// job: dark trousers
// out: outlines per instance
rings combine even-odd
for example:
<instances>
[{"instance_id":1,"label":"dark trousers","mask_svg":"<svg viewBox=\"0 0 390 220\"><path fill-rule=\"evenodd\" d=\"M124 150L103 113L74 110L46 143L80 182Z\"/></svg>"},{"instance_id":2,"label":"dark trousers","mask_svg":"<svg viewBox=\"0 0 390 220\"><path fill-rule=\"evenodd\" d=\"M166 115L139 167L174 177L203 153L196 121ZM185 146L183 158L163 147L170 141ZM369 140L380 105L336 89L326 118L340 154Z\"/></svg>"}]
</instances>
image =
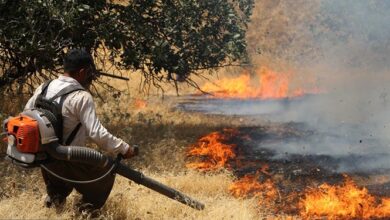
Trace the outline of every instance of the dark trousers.
<instances>
[{"instance_id":1,"label":"dark trousers","mask_svg":"<svg viewBox=\"0 0 390 220\"><path fill-rule=\"evenodd\" d=\"M41 169L43 178L46 185L47 192L50 197L54 198L56 197L65 199L75 188L82 196L82 203L88 204L92 205L91 209L99 209L104 205L112 189L115 178L115 174L110 174L96 182L84 184L80 184L70 183L60 179L52 175L45 170ZM46 167L56 174L67 179L83 181L95 179L105 174L110 168L102 168L84 164L64 161L55 161L46 165Z\"/></svg>"}]
</instances>

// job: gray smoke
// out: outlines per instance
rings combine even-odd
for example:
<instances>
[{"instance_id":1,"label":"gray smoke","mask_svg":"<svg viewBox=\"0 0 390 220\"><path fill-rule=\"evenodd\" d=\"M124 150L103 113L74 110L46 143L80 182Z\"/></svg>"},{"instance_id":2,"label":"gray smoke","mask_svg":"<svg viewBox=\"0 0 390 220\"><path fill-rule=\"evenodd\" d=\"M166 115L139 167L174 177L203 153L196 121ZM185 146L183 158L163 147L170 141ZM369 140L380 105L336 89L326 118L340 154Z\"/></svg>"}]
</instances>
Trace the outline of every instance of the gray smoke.
<instances>
[{"instance_id":1,"label":"gray smoke","mask_svg":"<svg viewBox=\"0 0 390 220\"><path fill-rule=\"evenodd\" d=\"M301 31L307 32L301 36L311 36L311 50L301 49L313 52L299 55L294 54L293 65L299 67L298 72L303 76L309 76L316 79L319 88L325 91L324 94L313 95L291 100L262 100L239 101L235 100L227 101L216 100L208 101L200 105L187 105L188 108L213 113L235 115L258 115L271 121L286 122L303 122L306 129L312 130L313 135L304 138L292 140L288 139L277 142L261 143L260 148L266 148L274 150L279 154L275 157L284 157L291 154L328 155L336 159L338 164L338 171L359 171L390 170L390 17L390 1L376 0L324 0L319 2L318 10L313 12L297 11L303 15L309 14L310 20L305 28L305 24L299 23L289 23L289 29L296 27ZM289 1L289 4L302 4L302 1ZM284 7L284 11L290 8L299 9L300 7ZM304 18L297 21L305 21ZM300 87L306 86L297 84Z\"/></svg>"},{"instance_id":2,"label":"gray smoke","mask_svg":"<svg viewBox=\"0 0 390 220\"><path fill-rule=\"evenodd\" d=\"M315 154L330 155L339 159L339 171L367 171L385 169L390 169L390 61L390 1L350 0L325 0L321 2L317 26L312 30L306 30L313 33L315 45L317 49L316 53L321 54L314 60L314 56L300 57L301 72L309 74L315 74L320 88L326 90L325 94L309 97L302 101L294 101L278 115L272 114L272 120L285 121L304 122L317 134L302 140L290 141L273 146L260 146L276 149L281 153L285 152L303 154Z\"/></svg>"}]
</instances>

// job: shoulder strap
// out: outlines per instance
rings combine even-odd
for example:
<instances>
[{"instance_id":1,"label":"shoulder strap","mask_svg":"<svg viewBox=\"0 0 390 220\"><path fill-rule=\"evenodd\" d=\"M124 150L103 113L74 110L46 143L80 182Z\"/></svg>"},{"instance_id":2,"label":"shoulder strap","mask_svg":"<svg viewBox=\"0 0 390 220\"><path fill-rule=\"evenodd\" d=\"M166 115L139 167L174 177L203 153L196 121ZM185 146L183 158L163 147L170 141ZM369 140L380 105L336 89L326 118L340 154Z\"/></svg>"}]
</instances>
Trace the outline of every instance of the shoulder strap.
<instances>
[{"instance_id":1,"label":"shoulder strap","mask_svg":"<svg viewBox=\"0 0 390 220\"><path fill-rule=\"evenodd\" d=\"M47 89L49 85L52 81L53 80L49 80L45 82L42 87L40 95L42 95L44 97L46 95L47 91Z\"/></svg>"},{"instance_id":2,"label":"shoulder strap","mask_svg":"<svg viewBox=\"0 0 390 220\"><path fill-rule=\"evenodd\" d=\"M69 86L68 86L64 88L56 94L56 95L49 99L50 102L51 100L51 102L58 98L69 94L76 91L81 90L86 90L80 85L71 85Z\"/></svg>"},{"instance_id":3,"label":"shoulder strap","mask_svg":"<svg viewBox=\"0 0 390 220\"><path fill-rule=\"evenodd\" d=\"M66 96L76 91L82 90L86 90L80 85L69 85L61 90L55 95L51 98L47 100L51 103L56 99L60 97L61 97L58 107L59 107L59 112L61 120L61 127L59 132L60 138L59 138L61 143L62 141L62 135L63 130L62 126L62 110L63 106ZM69 145L72 142L81 126L81 123L79 123L71 133L70 135L65 142L65 145Z\"/></svg>"},{"instance_id":4,"label":"shoulder strap","mask_svg":"<svg viewBox=\"0 0 390 220\"><path fill-rule=\"evenodd\" d=\"M63 105L66 97L73 92L81 90L85 90L84 88L78 85L71 85L67 87L66 87L59 92L53 97L50 100L51 102L58 98L59 97L61 97L59 104L59 106L62 112ZM82 124L80 123L79 122L75 128L74 128L69 136L65 142L65 146L68 146L74 139L80 128ZM62 113L61 114L62 116Z\"/></svg>"},{"instance_id":5,"label":"shoulder strap","mask_svg":"<svg viewBox=\"0 0 390 220\"><path fill-rule=\"evenodd\" d=\"M82 124L80 123L77 124L77 125L71 133L67 139L65 143L65 146L67 146L71 144L79 130Z\"/></svg>"}]
</instances>

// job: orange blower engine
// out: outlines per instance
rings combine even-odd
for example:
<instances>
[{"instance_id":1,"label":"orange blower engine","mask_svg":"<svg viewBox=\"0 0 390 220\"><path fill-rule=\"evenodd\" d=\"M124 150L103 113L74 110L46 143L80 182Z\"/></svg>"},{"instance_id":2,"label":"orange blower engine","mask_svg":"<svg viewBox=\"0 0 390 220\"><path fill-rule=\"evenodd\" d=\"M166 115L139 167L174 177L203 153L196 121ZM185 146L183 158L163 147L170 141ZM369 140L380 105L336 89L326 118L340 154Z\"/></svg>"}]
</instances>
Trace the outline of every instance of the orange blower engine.
<instances>
[{"instance_id":1,"label":"orange blower engine","mask_svg":"<svg viewBox=\"0 0 390 220\"><path fill-rule=\"evenodd\" d=\"M22 112L19 116L11 117L4 121L3 128L7 136L6 140L8 144L7 147L7 158L17 165L25 167L35 167L47 159L47 156L44 150L44 146L58 141L51 123L44 114L37 110L33 109Z\"/></svg>"}]
</instances>

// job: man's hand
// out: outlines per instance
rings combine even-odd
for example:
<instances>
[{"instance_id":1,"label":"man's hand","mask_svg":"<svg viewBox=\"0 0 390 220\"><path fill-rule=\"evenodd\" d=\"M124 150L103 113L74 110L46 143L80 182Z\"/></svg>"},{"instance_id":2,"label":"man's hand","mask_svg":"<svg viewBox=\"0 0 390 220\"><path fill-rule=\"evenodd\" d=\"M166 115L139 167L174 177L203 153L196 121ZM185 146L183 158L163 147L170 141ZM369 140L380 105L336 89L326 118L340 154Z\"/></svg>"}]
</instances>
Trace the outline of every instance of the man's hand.
<instances>
[{"instance_id":1,"label":"man's hand","mask_svg":"<svg viewBox=\"0 0 390 220\"><path fill-rule=\"evenodd\" d=\"M139 149L137 145L132 145L134 146L130 146L127 152L123 156L124 159L128 159L134 156L138 155Z\"/></svg>"}]
</instances>

